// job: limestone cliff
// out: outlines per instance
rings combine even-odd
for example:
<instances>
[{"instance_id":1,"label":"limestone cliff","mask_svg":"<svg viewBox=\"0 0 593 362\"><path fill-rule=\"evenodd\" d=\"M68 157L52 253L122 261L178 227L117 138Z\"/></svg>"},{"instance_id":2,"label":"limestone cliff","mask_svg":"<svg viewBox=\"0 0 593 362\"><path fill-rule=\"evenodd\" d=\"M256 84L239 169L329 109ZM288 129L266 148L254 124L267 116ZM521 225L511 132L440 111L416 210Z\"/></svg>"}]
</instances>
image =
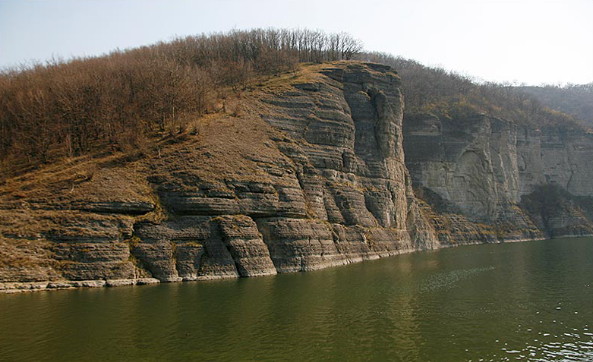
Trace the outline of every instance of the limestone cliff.
<instances>
[{"instance_id":1,"label":"limestone cliff","mask_svg":"<svg viewBox=\"0 0 593 362\"><path fill-rule=\"evenodd\" d=\"M540 238L546 236L591 233L593 212L591 170L587 165L593 151L593 138L583 133L566 133L560 129L538 130L481 114L459 120L441 119L429 114L409 115L403 124L404 102L398 75L390 67L370 63L342 62L307 66L298 71L269 79L220 106L225 111L200 118L194 130L180 131L157 140L156 146L137 153L97 155L52 165L0 184L0 290L106 286L243 277L312 270L414 251L461 244ZM541 196L550 194L545 185L557 187L556 202Z\"/></svg>"},{"instance_id":2,"label":"limestone cliff","mask_svg":"<svg viewBox=\"0 0 593 362\"><path fill-rule=\"evenodd\" d=\"M442 218L449 214L462 215L472 221L492 225L499 239L516 239L546 236L579 235L591 229L591 219L574 216L582 213L582 207L570 201L572 197L586 198L593 195L590 162L593 158L593 136L582 131L566 129L560 126L541 129L480 114L459 119L439 118L430 114L414 114L405 118L405 140L406 162L416 186L424 190L425 200L439 209ZM558 209L555 219L559 222L543 222L540 214L551 211L542 209L547 195L540 190L547 185L553 185L560 191L554 194L564 202L555 204ZM565 228L565 223L577 223L579 227Z\"/></svg>"},{"instance_id":3,"label":"limestone cliff","mask_svg":"<svg viewBox=\"0 0 593 362\"><path fill-rule=\"evenodd\" d=\"M164 140L157 154L131 159L108 159L99 164L92 160L62 170L58 167L10 181L2 195L2 261L0 275L3 288L59 288L71 286L93 286L265 275L316 269L440 246L415 197L404 162L402 129L403 101L397 74L388 67L374 64L339 63L308 68L299 74L272 80L251 93L234 116L214 115L201 121L198 134Z\"/></svg>"}]
</instances>

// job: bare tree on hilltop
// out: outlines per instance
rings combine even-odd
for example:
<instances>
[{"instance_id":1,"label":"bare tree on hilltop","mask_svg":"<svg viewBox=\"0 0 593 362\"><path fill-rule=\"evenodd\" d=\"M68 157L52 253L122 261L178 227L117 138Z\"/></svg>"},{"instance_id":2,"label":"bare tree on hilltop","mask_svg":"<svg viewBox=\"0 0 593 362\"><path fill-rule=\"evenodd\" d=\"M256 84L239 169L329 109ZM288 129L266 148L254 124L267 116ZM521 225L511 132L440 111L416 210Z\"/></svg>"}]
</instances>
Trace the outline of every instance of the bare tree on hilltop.
<instances>
[{"instance_id":1,"label":"bare tree on hilltop","mask_svg":"<svg viewBox=\"0 0 593 362\"><path fill-rule=\"evenodd\" d=\"M292 70L300 62L319 62L350 59L363 48L361 43L346 34L327 34L319 31L259 29L187 37L125 51L117 51L101 57L79 58L68 61L53 61L19 70L6 70L0 74L0 166L4 166L4 176L14 171L17 167L49 162L64 156L82 155L98 148L128 149L145 142L147 136L163 130L190 117L198 116L210 110L225 89L241 89L254 77Z\"/></svg>"}]
</instances>

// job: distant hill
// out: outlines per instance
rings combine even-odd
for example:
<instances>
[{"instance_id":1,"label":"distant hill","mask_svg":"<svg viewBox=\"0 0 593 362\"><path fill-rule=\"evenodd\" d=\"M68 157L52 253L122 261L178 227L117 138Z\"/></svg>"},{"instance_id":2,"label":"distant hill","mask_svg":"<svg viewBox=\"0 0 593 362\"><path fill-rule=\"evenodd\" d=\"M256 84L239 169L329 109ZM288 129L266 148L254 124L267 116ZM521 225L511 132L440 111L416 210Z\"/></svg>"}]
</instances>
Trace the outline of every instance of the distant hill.
<instances>
[{"instance_id":1,"label":"distant hill","mask_svg":"<svg viewBox=\"0 0 593 362\"><path fill-rule=\"evenodd\" d=\"M208 113L217 111L227 98L238 94L252 82L293 70L302 62L317 63L349 59L363 47L358 41L345 34L325 34L317 31L258 29L194 36L123 51L116 51L104 56L52 62L22 69L0 71L0 178L40 164L47 164L66 157L74 157L107 150L116 151L143 148L157 134L176 132L190 126L191 121Z\"/></svg>"},{"instance_id":2,"label":"distant hill","mask_svg":"<svg viewBox=\"0 0 593 362\"><path fill-rule=\"evenodd\" d=\"M593 83L579 85L569 85L564 87L554 86L526 86L517 88L533 96L544 105L550 108L572 115L585 123L588 127L593 127Z\"/></svg>"},{"instance_id":3,"label":"distant hill","mask_svg":"<svg viewBox=\"0 0 593 362\"><path fill-rule=\"evenodd\" d=\"M98 57L44 65L0 73L0 291L59 289L83 286L94 287L244 277L313 270L414 251L466 244L490 243L593 234L593 133L587 133L574 117L542 105L533 95L509 85L482 84L464 76L409 60L381 54L358 54L362 45L346 35L296 30L252 30L184 38Z\"/></svg>"},{"instance_id":4,"label":"distant hill","mask_svg":"<svg viewBox=\"0 0 593 362\"><path fill-rule=\"evenodd\" d=\"M25 172L63 159L105 152L128 151L147 148L157 139L195 128L193 124L196 119L229 108L229 99L271 78L296 70L302 65L353 59L382 63L395 69L401 76L407 114L426 113L454 121L478 114L485 114L524 125L570 129L581 128L573 116L548 108L534 96L511 86L492 83L480 84L469 78L443 69L425 66L415 61L380 53L361 53L362 44L346 34L324 34L315 30L250 30L189 37L124 51L116 51L104 56L41 64L25 69L0 71L0 179ZM571 110L580 107L588 118L575 111L576 117L593 121L591 109L591 86L588 101L571 103ZM579 89L575 87L571 93L578 94Z\"/></svg>"},{"instance_id":5,"label":"distant hill","mask_svg":"<svg viewBox=\"0 0 593 362\"><path fill-rule=\"evenodd\" d=\"M583 127L576 118L582 118L563 111L544 102L534 95L519 88L504 84L494 83L479 83L469 77L437 67L430 67L413 60L382 53L362 53L357 56L364 60L385 64L394 68L402 78L402 86L406 101L406 114L423 113L430 113L439 117L453 120L465 118L474 114L484 114L508 120L518 124L540 127L558 127L566 129L578 129ZM591 98L593 94L590 86L588 102L583 96L583 107L588 104L591 108ZM589 112L589 119L593 119L593 113ZM575 109L578 103L575 96Z\"/></svg>"}]
</instances>

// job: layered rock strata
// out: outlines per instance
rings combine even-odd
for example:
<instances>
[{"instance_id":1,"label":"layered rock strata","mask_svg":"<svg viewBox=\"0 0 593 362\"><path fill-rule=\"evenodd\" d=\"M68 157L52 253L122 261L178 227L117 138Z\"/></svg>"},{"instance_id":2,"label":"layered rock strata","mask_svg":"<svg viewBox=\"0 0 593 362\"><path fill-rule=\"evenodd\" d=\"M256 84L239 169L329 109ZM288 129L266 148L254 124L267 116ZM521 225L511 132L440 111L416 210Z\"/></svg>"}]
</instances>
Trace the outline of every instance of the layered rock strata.
<instances>
[{"instance_id":1,"label":"layered rock strata","mask_svg":"<svg viewBox=\"0 0 593 362\"><path fill-rule=\"evenodd\" d=\"M533 129L481 114L461 120L443 120L431 115L409 115L403 124L403 97L398 76L390 67L366 63L344 62L307 67L297 74L288 74L265 82L244 97L243 104L230 115L220 114L201 118L197 132L165 137L143 155L115 155L53 166L0 184L0 290L34 290L109 286L246 277L312 270L414 251L465 244L589 234L593 228L593 185L589 163L593 150L592 136L583 133Z\"/></svg>"},{"instance_id":2,"label":"layered rock strata","mask_svg":"<svg viewBox=\"0 0 593 362\"><path fill-rule=\"evenodd\" d=\"M37 288L47 280L47 288L86 285L91 286L129 284L157 279L164 282L264 275L317 269L440 246L415 197L404 162L402 129L403 101L397 74L388 67L372 64L347 63L324 67L312 76L300 78L261 94L254 101L259 117L249 114L250 119L233 119L227 128L220 124L211 138L205 133L195 142L187 142L159 153L159 157L133 163L138 170L133 182L124 183L131 191L97 198L88 195L108 194L109 184L99 182L105 170L97 169L91 181L83 183L90 190L63 198L77 209L67 211L53 202L39 202L38 213L15 206L17 214L37 220L46 218L52 221L15 235L2 234L8 245L27 239L41 247L36 253L24 247L21 252L24 263L4 266L0 275L4 288L15 288L15 281ZM245 129L250 129L248 141L243 140ZM16 214L6 213L6 219L14 219Z\"/></svg>"},{"instance_id":3,"label":"layered rock strata","mask_svg":"<svg viewBox=\"0 0 593 362\"><path fill-rule=\"evenodd\" d=\"M582 131L565 129L560 126L537 129L531 126L521 126L512 122L480 114L461 119L442 119L430 114L416 114L405 117L405 141L406 163L416 187L423 189L429 203L438 209L441 217L451 214L463 215L470 220L493 225L499 238L531 238L544 236L579 235L584 233L569 230L589 230L592 224L590 219L574 216L583 210L573 202L569 202L568 195L587 198L593 195L593 186L590 163L593 158L593 136ZM552 185L568 193L560 193L566 201L556 206L564 211L556 212L563 222L541 222L542 209L535 209L534 197L546 198L539 188L546 185ZM562 225L575 222L582 226L569 228ZM523 200L529 200L529 208L525 204Z\"/></svg>"}]
</instances>

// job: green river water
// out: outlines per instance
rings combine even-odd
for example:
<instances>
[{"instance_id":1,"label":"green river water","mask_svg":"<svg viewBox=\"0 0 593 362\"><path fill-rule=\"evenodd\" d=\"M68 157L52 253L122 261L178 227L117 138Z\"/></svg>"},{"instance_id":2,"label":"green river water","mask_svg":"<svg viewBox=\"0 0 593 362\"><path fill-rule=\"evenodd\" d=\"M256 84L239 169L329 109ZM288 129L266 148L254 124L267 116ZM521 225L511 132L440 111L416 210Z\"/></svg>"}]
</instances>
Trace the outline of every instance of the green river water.
<instances>
[{"instance_id":1,"label":"green river water","mask_svg":"<svg viewBox=\"0 0 593 362\"><path fill-rule=\"evenodd\" d=\"M472 361L485 360L593 360L593 237L516 243L470 246L410 254L313 272L247 279L13 294L0 294L0 360L36 361L123 360L189 360L193 361L280 360Z\"/></svg>"}]
</instances>

